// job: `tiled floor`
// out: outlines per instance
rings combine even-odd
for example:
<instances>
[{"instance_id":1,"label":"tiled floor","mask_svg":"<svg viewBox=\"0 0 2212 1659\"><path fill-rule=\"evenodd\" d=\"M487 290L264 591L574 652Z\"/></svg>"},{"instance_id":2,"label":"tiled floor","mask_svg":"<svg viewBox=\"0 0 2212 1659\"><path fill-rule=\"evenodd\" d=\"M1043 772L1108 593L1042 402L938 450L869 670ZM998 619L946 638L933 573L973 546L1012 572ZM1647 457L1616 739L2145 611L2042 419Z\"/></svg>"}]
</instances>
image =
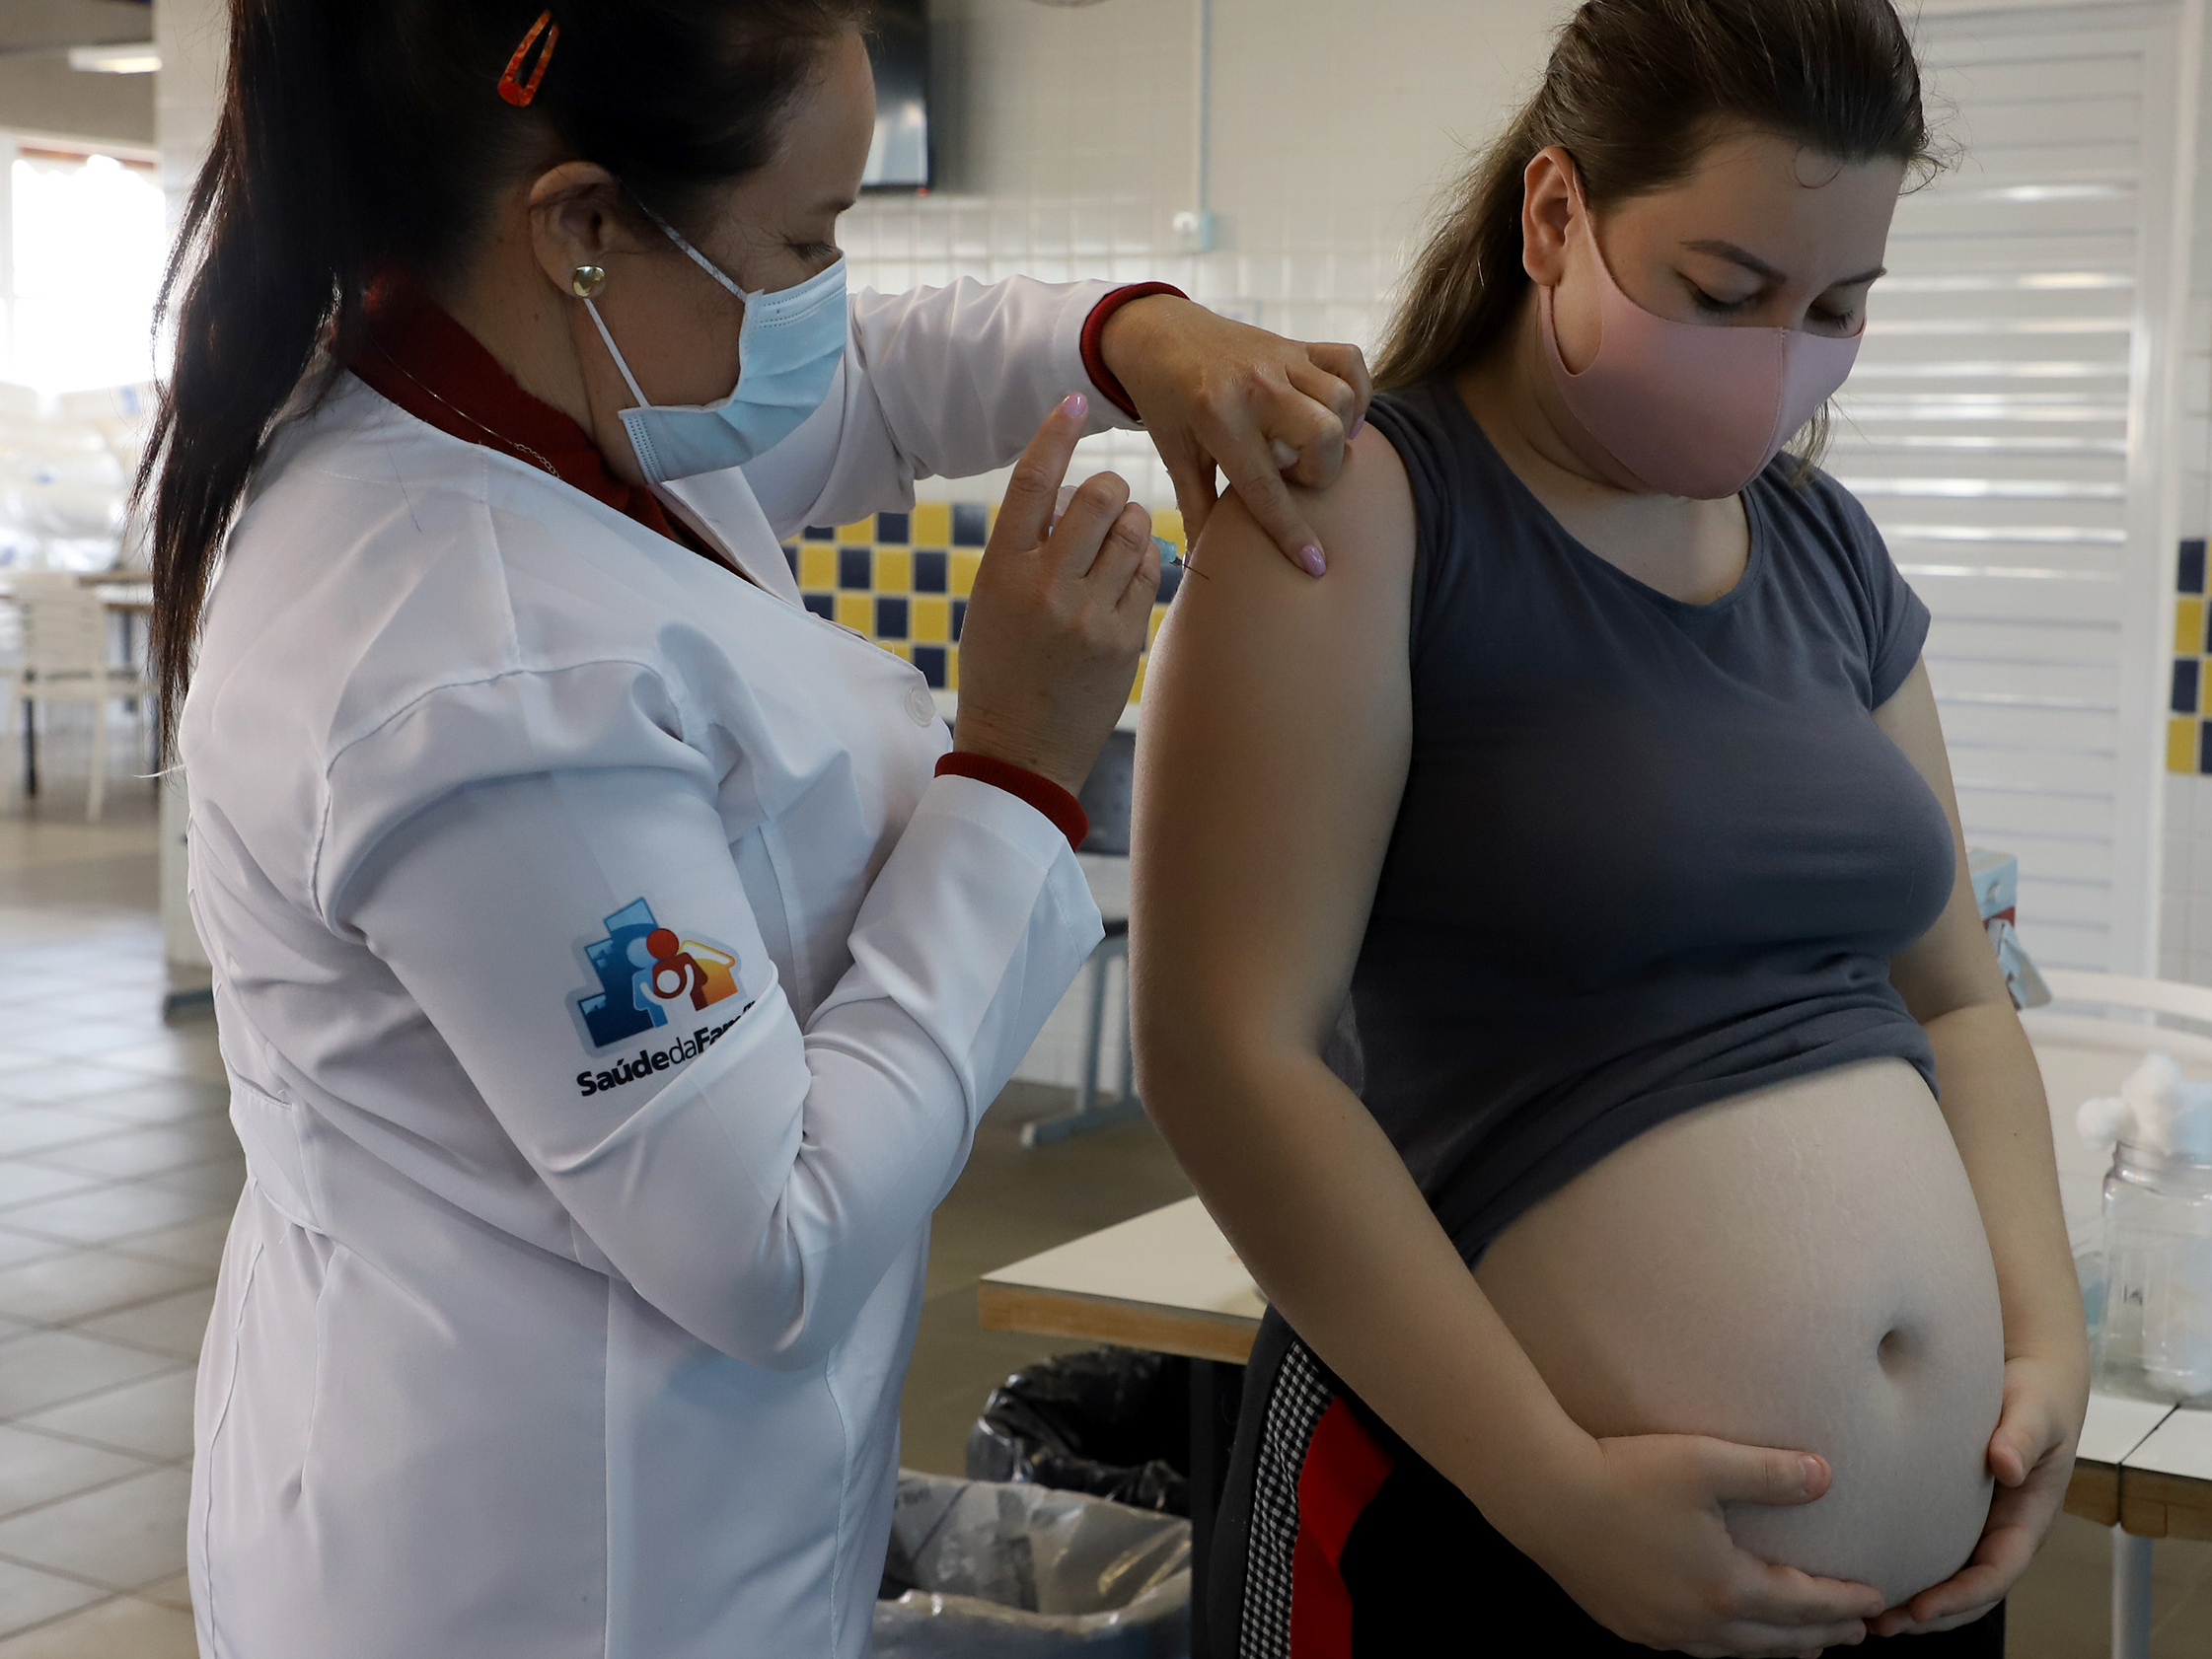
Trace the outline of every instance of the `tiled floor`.
<instances>
[{"instance_id":1,"label":"tiled floor","mask_svg":"<svg viewBox=\"0 0 2212 1659\"><path fill-rule=\"evenodd\" d=\"M185 1659L194 1652L182 1559L193 1367L226 1219L242 1177L210 1023L163 1024L151 801L118 781L107 821L89 830L77 817L82 798L65 783L35 811L0 806L0 1659ZM1015 1085L987 1118L971 1164L936 1218L927 1297L903 1407L908 1463L957 1474L967 1430L991 1386L1020 1364L1068 1345L979 1330L974 1281L987 1269L1187 1194L1188 1186L1158 1138L1142 1122L1032 1152L1017 1145L1021 1119L1066 1105L1063 1092ZM2087 1524L2063 1519L2013 1599L2011 1659L2091 1659L2106 1651L2108 1535ZM2212 1546L2161 1542L2154 1659L2212 1656Z\"/></svg>"},{"instance_id":2,"label":"tiled floor","mask_svg":"<svg viewBox=\"0 0 2212 1659\"><path fill-rule=\"evenodd\" d=\"M0 819L0 1659L182 1659L195 1651L184 1576L184 1518L189 1475L191 1380L225 1226L243 1176L210 1021L164 1025L159 1012L166 978L155 907L153 808L143 789L118 783L102 826L81 823L81 797L65 784L29 813L16 801Z\"/></svg>"}]
</instances>

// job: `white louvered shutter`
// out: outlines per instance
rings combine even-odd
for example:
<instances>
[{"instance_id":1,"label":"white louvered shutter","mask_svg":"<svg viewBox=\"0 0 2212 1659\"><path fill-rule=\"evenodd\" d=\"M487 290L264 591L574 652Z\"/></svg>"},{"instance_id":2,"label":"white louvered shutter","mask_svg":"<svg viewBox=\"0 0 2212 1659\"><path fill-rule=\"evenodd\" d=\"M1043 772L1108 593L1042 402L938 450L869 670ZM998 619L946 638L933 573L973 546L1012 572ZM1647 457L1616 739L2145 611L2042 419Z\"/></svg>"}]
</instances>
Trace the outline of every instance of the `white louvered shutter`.
<instances>
[{"instance_id":1,"label":"white louvered shutter","mask_svg":"<svg viewBox=\"0 0 2212 1659\"><path fill-rule=\"evenodd\" d=\"M2021 929L2032 953L2053 966L2155 973L2158 849L2174 512L2168 461L2172 358L2178 336L2175 206L2189 6L2177 4L2038 6L1924 14L1917 32L1937 113L1967 150L1960 166L1901 203L1860 363L1842 399L1828 466L1864 501L1936 619L1927 649L1969 841L2019 854Z\"/></svg>"}]
</instances>

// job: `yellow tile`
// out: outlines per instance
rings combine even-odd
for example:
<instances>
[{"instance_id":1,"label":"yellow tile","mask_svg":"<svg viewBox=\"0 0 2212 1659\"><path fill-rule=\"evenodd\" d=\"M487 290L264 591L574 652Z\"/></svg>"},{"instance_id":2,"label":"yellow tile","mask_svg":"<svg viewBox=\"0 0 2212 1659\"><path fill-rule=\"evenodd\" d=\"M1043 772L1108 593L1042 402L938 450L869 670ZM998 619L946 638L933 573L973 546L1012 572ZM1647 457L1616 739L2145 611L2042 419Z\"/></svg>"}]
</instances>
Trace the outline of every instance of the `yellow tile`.
<instances>
[{"instance_id":1,"label":"yellow tile","mask_svg":"<svg viewBox=\"0 0 2212 1659\"><path fill-rule=\"evenodd\" d=\"M1139 702L1142 697L1147 663L1141 659L1129 696L1130 702Z\"/></svg>"},{"instance_id":2,"label":"yellow tile","mask_svg":"<svg viewBox=\"0 0 2212 1659\"><path fill-rule=\"evenodd\" d=\"M912 662L911 646L905 641L877 640L880 648L906 661Z\"/></svg>"},{"instance_id":3,"label":"yellow tile","mask_svg":"<svg viewBox=\"0 0 2212 1659\"><path fill-rule=\"evenodd\" d=\"M959 687L959 648L953 645L946 653L945 689L956 692Z\"/></svg>"},{"instance_id":4,"label":"yellow tile","mask_svg":"<svg viewBox=\"0 0 2212 1659\"><path fill-rule=\"evenodd\" d=\"M2205 651L2205 600L2194 597L2182 597L2176 601L2175 647L2176 654L2195 655Z\"/></svg>"},{"instance_id":5,"label":"yellow tile","mask_svg":"<svg viewBox=\"0 0 2212 1659\"><path fill-rule=\"evenodd\" d=\"M1176 508L1154 509L1152 515L1153 533L1167 541L1176 547L1179 553L1185 550L1185 532L1182 512Z\"/></svg>"},{"instance_id":6,"label":"yellow tile","mask_svg":"<svg viewBox=\"0 0 2212 1659\"><path fill-rule=\"evenodd\" d=\"M2169 772L2191 774L2197 771L2197 740L2198 720L2186 717L2174 717L2169 720L2166 762Z\"/></svg>"},{"instance_id":7,"label":"yellow tile","mask_svg":"<svg viewBox=\"0 0 2212 1659\"><path fill-rule=\"evenodd\" d=\"M951 537L951 508L949 502L918 503L912 511L911 538L914 546L941 547L949 544Z\"/></svg>"},{"instance_id":8,"label":"yellow tile","mask_svg":"<svg viewBox=\"0 0 2212 1659\"><path fill-rule=\"evenodd\" d=\"M873 600L871 595L855 593L839 593L835 601L835 621L840 625L871 637L873 633Z\"/></svg>"},{"instance_id":9,"label":"yellow tile","mask_svg":"<svg viewBox=\"0 0 2212 1659\"><path fill-rule=\"evenodd\" d=\"M956 549L950 552L950 590L952 597L965 598L971 594L983 554L976 549Z\"/></svg>"},{"instance_id":10,"label":"yellow tile","mask_svg":"<svg viewBox=\"0 0 2212 1659\"><path fill-rule=\"evenodd\" d=\"M916 643L942 644L950 641L950 601L940 597L917 596L910 605L910 636Z\"/></svg>"},{"instance_id":11,"label":"yellow tile","mask_svg":"<svg viewBox=\"0 0 2212 1659\"><path fill-rule=\"evenodd\" d=\"M819 542L801 543L800 554L799 583L801 589L827 591L836 589L838 577L838 562L835 548Z\"/></svg>"},{"instance_id":12,"label":"yellow tile","mask_svg":"<svg viewBox=\"0 0 2212 1659\"><path fill-rule=\"evenodd\" d=\"M850 525L838 527L837 540L844 544L873 544L876 531L875 520L871 517Z\"/></svg>"},{"instance_id":13,"label":"yellow tile","mask_svg":"<svg viewBox=\"0 0 2212 1659\"><path fill-rule=\"evenodd\" d=\"M904 594L911 593L913 586L912 552L909 548L878 545L874 550L873 585L877 593Z\"/></svg>"},{"instance_id":14,"label":"yellow tile","mask_svg":"<svg viewBox=\"0 0 2212 1659\"><path fill-rule=\"evenodd\" d=\"M993 501L987 504L987 534L995 529L999 516L1001 503L997 501Z\"/></svg>"}]
</instances>

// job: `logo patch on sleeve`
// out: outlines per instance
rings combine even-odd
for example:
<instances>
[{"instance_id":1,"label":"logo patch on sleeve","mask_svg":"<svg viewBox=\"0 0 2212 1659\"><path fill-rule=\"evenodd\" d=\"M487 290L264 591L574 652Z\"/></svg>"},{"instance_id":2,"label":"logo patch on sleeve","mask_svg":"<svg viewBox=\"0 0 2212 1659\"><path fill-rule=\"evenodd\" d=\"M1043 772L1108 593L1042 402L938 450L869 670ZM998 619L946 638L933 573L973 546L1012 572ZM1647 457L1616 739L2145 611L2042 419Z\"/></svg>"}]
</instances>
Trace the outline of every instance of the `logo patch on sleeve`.
<instances>
[{"instance_id":1,"label":"logo patch on sleeve","mask_svg":"<svg viewBox=\"0 0 2212 1659\"><path fill-rule=\"evenodd\" d=\"M642 898L604 918L606 936L583 944L583 955L600 981L598 987L572 998L590 1050L597 1054L640 1037L738 997L737 955L709 941L683 936L659 923ZM624 1055L609 1071L578 1073L579 1092L589 1095L691 1058L730 1027L744 1007L732 1007L721 1021L705 1023L656 1049L651 1041L634 1055Z\"/></svg>"}]
</instances>

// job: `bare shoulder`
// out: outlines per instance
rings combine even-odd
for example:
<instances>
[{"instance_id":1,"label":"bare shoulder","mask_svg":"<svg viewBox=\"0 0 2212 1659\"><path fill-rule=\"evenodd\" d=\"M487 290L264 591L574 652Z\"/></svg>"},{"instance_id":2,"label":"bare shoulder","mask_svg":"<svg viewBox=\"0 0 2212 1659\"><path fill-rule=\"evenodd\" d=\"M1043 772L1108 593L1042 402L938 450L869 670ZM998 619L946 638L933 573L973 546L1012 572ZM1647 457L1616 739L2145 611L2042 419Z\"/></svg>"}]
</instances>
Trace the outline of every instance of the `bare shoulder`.
<instances>
[{"instance_id":1,"label":"bare shoulder","mask_svg":"<svg viewBox=\"0 0 2212 1659\"><path fill-rule=\"evenodd\" d=\"M1329 607L1405 593L1412 572L1416 533L1412 494L1403 464L1387 440L1369 424L1348 446L1346 464L1335 483L1321 490L1290 487L1291 499L1319 537L1328 562L1328 573L1318 581L1291 567L1238 498L1228 493L1209 522L1191 560L1198 581L1186 584L1186 593L1224 581L1243 598L1255 590L1277 592L1286 604L1306 593L1310 603Z\"/></svg>"},{"instance_id":2,"label":"bare shoulder","mask_svg":"<svg viewBox=\"0 0 2212 1659\"><path fill-rule=\"evenodd\" d=\"M1185 792L1210 791L1281 766L1303 766L1309 746L1355 745L1381 754L1408 720L1408 633L1415 541L1414 508L1405 470L1392 447L1370 428L1354 440L1339 479L1325 490L1292 490L1295 504L1321 539L1329 568L1318 580L1292 565L1239 501L1226 497L1209 521L1146 669L1143 699L1144 743L1190 769Z\"/></svg>"}]
</instances>

